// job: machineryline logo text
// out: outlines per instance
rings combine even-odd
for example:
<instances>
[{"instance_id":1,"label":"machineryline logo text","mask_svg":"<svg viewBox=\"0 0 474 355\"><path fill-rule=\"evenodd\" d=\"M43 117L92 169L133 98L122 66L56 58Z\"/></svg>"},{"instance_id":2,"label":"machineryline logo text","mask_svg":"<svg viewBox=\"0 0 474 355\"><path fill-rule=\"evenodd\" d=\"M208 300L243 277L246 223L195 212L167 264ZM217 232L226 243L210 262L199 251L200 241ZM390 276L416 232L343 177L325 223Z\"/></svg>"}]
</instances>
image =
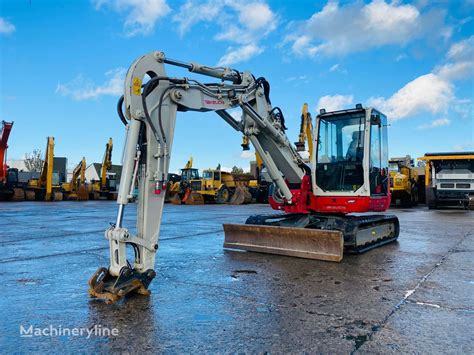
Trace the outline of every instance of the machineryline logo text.
<instances>
[{"instance_id":1,"label":"machineryline logo text","mask_svg":"<svg viewBox=\"0 0 474 355\"><path fill-rule=\"evenodd\" d=\"M20 325L20 337L60 337L64 336L75 337L85 337L88 339L92 336L99 337L103 337L118 336L120 331L116 328L108 328L101 325L95 325L90 328L84 328L76 327L70 328L68 327L58 326L51 325L44 327L33 327L33 325L26 326Z\"/></svg>"}]
</instances>

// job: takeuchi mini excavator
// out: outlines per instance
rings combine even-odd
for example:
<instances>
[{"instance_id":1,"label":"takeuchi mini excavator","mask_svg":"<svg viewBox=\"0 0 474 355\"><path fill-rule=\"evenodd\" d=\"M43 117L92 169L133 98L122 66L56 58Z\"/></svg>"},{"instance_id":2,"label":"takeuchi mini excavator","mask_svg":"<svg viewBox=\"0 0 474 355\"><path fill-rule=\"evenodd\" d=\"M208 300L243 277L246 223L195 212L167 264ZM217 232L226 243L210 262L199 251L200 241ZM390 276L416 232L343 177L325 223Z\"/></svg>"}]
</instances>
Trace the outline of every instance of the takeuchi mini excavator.
<instances>
[{"instance_id":1,"label":"takeuchi mini excavator","mask_svg":"<svg viewBox=\"0 0 474 355\"><path fill-rule=\"evenodd\" d=\"M110 247L110 265L98 269L89 281L91 296L113 302L130 292L149 294L148 287L155 275L155 265L169 165L177 112L196 111L201 112L214 111L237 132L246 136L261 158L272 181L270 204L278 214L250 216L244 225L226 224L224 247L323 260L342 261L344 247L347 251L360 252L396 240L399 233L398 218L391 216L364 213L385 211L390 203L387 138L387 117L379 111L358 105L354 108L335 112L322 112L316 117L312 160L309 164L305 163L285 134L284 116L280 108L272 106L270 99L270 84L262 77L228 68L211 67L195 63L187 63L167 58L163 52L152 52L137 59L128 70L125 81L125 92L118 105L121 121L127 124L127 135L119 193L117 220L104 232ZM135 186L136 178L139 190L136 235L123 225L124 210L132 197L131 187ZM191 72L220 80L206 84L187 77L168 77L165 65L181 67ZM239 107L242 111L241 121L237 121L226 110ZM134 260L127 260L127 246L134 250Z\"/></svg>"}]
</instances>

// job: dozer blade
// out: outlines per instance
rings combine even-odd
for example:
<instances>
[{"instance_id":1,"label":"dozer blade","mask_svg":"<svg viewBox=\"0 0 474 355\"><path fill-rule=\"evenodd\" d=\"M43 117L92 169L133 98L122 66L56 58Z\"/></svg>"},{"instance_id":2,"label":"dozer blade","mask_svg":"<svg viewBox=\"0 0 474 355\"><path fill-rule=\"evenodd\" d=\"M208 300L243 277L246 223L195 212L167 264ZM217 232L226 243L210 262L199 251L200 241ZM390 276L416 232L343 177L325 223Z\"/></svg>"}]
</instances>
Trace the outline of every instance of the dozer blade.
<instances>
[{"instance_id":1,"label":"dozer blade","mask_svg":"<svg viewBox=\"0 0 474 355\"><path fill-rule=\"evenodd\" d=\"M281 227L277 226L251 225L224 224L225 239L224 244L224 248L231 249L235 249L273 254L328 261L340 262L343 258L344 241L342 232L331 230L323 230L304 228Z\"/></svg>"},{"instance_id":2,"label":"dozer blade","mask_svg":"<svg viewBox=\"0 0 474 355\"><path fill-rule=\"evenodd\" d=\"M203 195L195 192L191 192L185 201L185 204L190 205L200 205L204 204L204 199Z\"/></svg>"}]
</instances>

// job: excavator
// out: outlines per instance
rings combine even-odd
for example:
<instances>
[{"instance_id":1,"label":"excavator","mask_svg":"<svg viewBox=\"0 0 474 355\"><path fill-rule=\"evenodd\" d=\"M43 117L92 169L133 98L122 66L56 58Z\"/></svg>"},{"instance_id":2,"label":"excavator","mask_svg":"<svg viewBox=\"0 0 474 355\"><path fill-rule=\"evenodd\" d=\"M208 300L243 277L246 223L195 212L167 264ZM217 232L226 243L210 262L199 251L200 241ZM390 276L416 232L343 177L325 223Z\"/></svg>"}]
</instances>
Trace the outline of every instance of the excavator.
<instances>
[{"instance_id":1,"label":"excavator","mask_svg":"<svg viewBox=\"0 0 474 355\"><path fill-rule=\"evenodd\" d=\"M279 213L250 216L245 224L224 224L224 249L243 250L338 262L342 260L343 251L359 253L395 241L399 234L398 217L364 212L382 212L388 209L390 201L387 148L387 117L380 111L357 104L355 108L331 112L322 109L316 119L312 160L309 165L305 163L285 134L285 123L282 109L273 107L270 98L270 84L265 78L254 76L251 72L173 60L159 51L143 55L133 62L126 75L123 96L118 101L118 113L122 122L127 125L121 182L117 199L118 209L116 220L104 233L109 245L109 267L100 267L89 280L89 295L113 303L129 293L149 294L148 286L156 275L155 266L170 158L177 112L215 112L236 131L246 136L261 158L272 181L269 203ZM139 192L136 233L132 233L124 223L124 212L131 197L131 187L135 185L137 179ZM205 83L193 78L167 76L166 66L182 67L192 73L218 79ZM235 120L227 109L239 108L243 111L241 120ZM127 260L127 247L134 250L134 260Z\"/></svg>"},{"instance_id":2,"label":"excavator","mask_svg":"<svg viewBox=\"0 0 474 355\"><path fill-rule=\"evenodd\" d=\"M113 141L110 137L106 145L105 150L101 166L100 173L100 181L92 181L89 185L89 198L93 200L104 199L112 200L116 200L117 196L116 187L116 181L115 176L106 174L111 170L112 166L112 159Z\"/></svg>"},{"instance_id":3,"label":"excavator","mask_svg":"<svg viewBox=\"0 0 474 355\"><path fill-rule=\"evenodd\" d=\"M81 161L77 164L73 171L72 176L70 182L62 184L62 189L65 199L72 200L89 200L89 195L85 180L86 160L84 156Z\"/></svg>"},{"instance_id":4,"label":"excavator","mask_svg":"<svg viewBox=\"0 0 474 355\"><path fill-rule=\"evenodd\" d=\"M313 149L313 128L312 119L311 115L308 110L308 103L303 104L298 141L294 143L298 152L304 152L308 151L309 155L308 160L309 163L312 159ZM308 144L308 150L306 150L306 140Z\"/></svg>"},{"instance_id":5,"label":"excavator","mask_svg":"<svg viewBox=\"0 0 474 355\"><path fill-rule=\"evenodd\" d=\"M190 187L190 181L194 179L200 179L198 168L193 168L193 159L191 156L182 170L178 181L170 182L168 177L168 184L166 192L167 196L166 197L171 203L176 205L185 204L203 204L204 201L201 195L197 194L192 194L192 191Z\"/></svg>"},{"instance_id":6,"label":"excavator","mask_svg":"<svg viewBox=\"0 0 474 355\"><path fill-rule=\"evenodd\" d=\"M54 137L47 137L47 143L45 157L39 179L31 179L28 183L25 193L26 200L59 201L63 200L63 194L60 190L59 178L59 174L53 171L54 159Z\"/></svg>"},{"instance_id":7,"label":"excavator","mask_svg":"<svg viewBox=\"0 0 474 355\"><path fill-rule=\"evenodd\" d=\"M17 188L16 184L18 183L18 169L8 168L6 163L6 159L8 146L8 140L13 126L13 122L2 121L2 126L0 132L0 201L11 200L24 200L24 192L22 188Z\"/></svg>"}]
</instances>

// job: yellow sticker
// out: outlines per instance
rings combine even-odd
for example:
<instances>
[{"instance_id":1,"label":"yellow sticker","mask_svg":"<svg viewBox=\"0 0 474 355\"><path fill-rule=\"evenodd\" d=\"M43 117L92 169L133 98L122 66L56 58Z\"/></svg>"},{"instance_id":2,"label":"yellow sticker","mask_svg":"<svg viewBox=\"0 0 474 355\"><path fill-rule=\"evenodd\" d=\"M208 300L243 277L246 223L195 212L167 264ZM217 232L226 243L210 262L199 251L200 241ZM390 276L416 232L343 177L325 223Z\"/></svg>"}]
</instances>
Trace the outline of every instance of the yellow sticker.
<instances>
[{"instance_id":1,"label":"yellow sticker","mask_svg":"<svg viewBox=\"0 0 474 355\"><path fill-rule=\"evenodd\" d=\"M142 82L140 78L136 77L133 80L133 86L132 93L135 95L140 96L141 94L141 86Z\"/></svg>"}]
</instances>

